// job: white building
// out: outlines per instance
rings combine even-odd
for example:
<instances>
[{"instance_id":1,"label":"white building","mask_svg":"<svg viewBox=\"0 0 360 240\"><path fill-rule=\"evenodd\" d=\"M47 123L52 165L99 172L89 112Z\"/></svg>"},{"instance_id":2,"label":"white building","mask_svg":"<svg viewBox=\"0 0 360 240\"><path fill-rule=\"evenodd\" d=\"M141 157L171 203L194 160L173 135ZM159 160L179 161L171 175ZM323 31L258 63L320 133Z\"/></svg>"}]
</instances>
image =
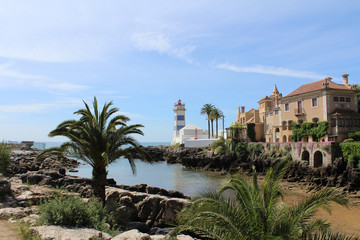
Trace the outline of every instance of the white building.
<instances>
[{"instance_id":1,"label":"white building","mask_svg":"<svg viewBox=\"0 0 360 240\"><path fill-rule=\"evenodd\" d=\"M176 104L175 102L174 109L174 132L173 139L171 144L184 144L185 147L202 147L211 145L211 143L219 139L208 139L208 131L201 128L193 124L189 124L185 126L185 104L181 103L180 98ZM223 135L218 135L221 136Z\"/></svg>"}]
</instances>

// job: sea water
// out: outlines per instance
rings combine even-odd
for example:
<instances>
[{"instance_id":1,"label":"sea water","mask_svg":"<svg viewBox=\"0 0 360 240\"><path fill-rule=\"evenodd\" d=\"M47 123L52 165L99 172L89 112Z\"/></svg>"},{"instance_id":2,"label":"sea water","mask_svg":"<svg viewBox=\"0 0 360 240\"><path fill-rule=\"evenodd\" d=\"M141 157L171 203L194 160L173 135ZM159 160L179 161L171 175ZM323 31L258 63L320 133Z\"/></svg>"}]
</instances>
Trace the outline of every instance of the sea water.
<instances>
[{"instance_id":1,"label":"sea water","mask_svg":"<svg viewBox=\"0 0 360 240\"><path fill-rule=\"evenodd\" d=\"M222 184L225 179L226 178L218 173L192 170L187 169L180 164L168 164L165 162L158 162L151 164L139 160L135 160L136 169L136 173L133 174L127 159L123 158L108 166L108 178L114 178L118 185L119 184L132 185L144 183L148 185L163 188L169 190L178 190L189 196L193 196L205 189L217 189ZM87 164L82 164L77 168L78 172L76 173L68 173L72 175L91 178L92 174L92 167ZM144 146L150 146L169 145L169 143L163 142L149 142L147 143L140 143Z\"/></svg>"}]
</instances>

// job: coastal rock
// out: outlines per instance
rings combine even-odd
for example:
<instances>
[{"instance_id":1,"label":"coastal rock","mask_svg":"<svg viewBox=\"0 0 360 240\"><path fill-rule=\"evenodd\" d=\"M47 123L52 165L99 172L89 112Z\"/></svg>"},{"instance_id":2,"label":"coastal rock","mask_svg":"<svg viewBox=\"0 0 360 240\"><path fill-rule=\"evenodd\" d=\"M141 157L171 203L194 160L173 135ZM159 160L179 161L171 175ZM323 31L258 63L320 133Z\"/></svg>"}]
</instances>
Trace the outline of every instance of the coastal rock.
<instances>
[{"instance_id":1,"label":"coastal rock","mask_svg":"<svg viewBox=\"0 0 360 240\"><path fill-rule=\"evenodd\" d=\"M113 187L106 187L106 202L114 202L134 211L136 211L131 213L131 221L138 221L145 222L149 227L164 226L173 222L175 219L176 212L179 211L188 204L191 203L185 199L176 198L172 198L155 194L142 193L130 191Z\"/></svg>"},{"instance_id":2,"label":"coastal rock","mask_svg":"<svg viewBox=\"0 0 360 240\"><path fill-rule=\"evenodd\" d=\"M40 239L55 240L88 240L93 237L100 237L105 240L110 240L111 236L106 233L104 233L94 229L84 228L72 228L61 226L39 226L37 227L30 227L42 238Z\"/></svg>"},{"instance_id":3,"label":"coastal rock","mask_svg":"<svg viewBox=\"0 0 360 240\"><path fill-rule=\"evenodd\" d=\"M6 218L15 217L20 218L24 217L28 215L32 212L31 208L28 208L19 207L15 208L4 208L0 209L0 218Z\"/></svg>"},{"instance_id":4,"label":"coastal rock","mask_svg":"<svg viewBox=\"0 0 360 240\"><path fill-rule=\"evenodd\" d=\"M0 196L2 196L6 195L11 194L11 183L7 180L4 179L0 180Z\"/></svg>"},{"instance_id":5,"label":"coastal rock","mask_svg":"<svg viewBox=\"0 0 360 240\"><path fill-rule=\"evenodd\" d=\"M133 230L127 231L123 233L116 236L117 237L112 238L112 240L151 240L151 238L149 234L139 232L139 231L135 229Z\"/></svg>"}]
</instances>

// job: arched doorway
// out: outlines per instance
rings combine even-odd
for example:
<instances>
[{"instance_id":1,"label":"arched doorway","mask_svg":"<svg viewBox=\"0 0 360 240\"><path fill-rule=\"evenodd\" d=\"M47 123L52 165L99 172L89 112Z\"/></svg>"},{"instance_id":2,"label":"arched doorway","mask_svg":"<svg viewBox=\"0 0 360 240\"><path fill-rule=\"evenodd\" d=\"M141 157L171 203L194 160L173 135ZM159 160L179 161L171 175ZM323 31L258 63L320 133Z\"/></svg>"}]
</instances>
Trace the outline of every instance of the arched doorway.
<instances>
[{"instance_id":1,"label":"arched doorway","mask_svg":"<svg viewBox=\"0 0 360 240\"><path fill-rule=\"evenodd\" d=\"M322 167L323 163L323 156L321 152L320 151L316 151L314 154L314 167Z\"/></svg>"},{"instance_id":2,"label":"arched doorway","mask_svg":"<svg viewBox=\"0 0 360 240\"><path fill-rule=\"evenodd\" d=\"M301 156L301 160L307 163L308 166L310 162L310 155L308 151L306 150L304 150Z\"/></svg>"},{"instance_id":3,"label":"arched doorway","mask_svg":"<svg viewBox=\"0 0 360 240\"><path fill-rule=\"evenodd\" d=\"M283 137L283 142L285 143L287 140L287 138L285 134Z\"/></svg>"}]
</instances>

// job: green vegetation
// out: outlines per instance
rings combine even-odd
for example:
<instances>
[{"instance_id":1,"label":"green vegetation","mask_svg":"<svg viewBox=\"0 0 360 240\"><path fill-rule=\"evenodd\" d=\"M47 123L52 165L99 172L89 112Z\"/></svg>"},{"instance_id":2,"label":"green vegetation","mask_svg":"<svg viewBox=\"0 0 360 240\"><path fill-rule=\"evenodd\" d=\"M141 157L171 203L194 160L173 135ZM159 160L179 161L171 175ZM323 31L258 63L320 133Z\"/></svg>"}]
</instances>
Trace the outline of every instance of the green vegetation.
<instances>
[{"instance_id":1,"label":"green vegetation","mask_svg":"<svg viewBox=\"0 0 360 240\"><path fill-rule=\"evenodd\" d=\"M114 232L122 228L127 222L129 215L124 211L116 211L120 207L112 203L103 206L101 202L96 199L91 199L88 203L84 203L84 201L71 195L59 195L38 207L41 213L40 220L41 223L47 225L63 225L77 227L87 227L110 233ZM110 228L106 225L109 224Z\"/></svg>"},{"instance_id":2,"label":"green vegetation","mask_svg":"<svg viewBox=\"0 0 360 240\"><path fill-rule=\"evenodd\" d=\"M77 158L92 166L92 187L94 192L94 196L100 198L105 204L105 187L107 175L107 166L115 162L123 157L128 160L134 174L136 170L134 162L135 158L143 159L147 161L151 161L149 155L144 151L133 137L134 134L144 135L140 128L144 126L139 124L131 125L126 124L130 119L124 115L118 115L110 119L119 110L116 108L111 108L112 102L104 104L102 111L99 111L98 106L97 99L94 97L93 106L93 113L85 101L85 109L79 110L73 113L81 116L80 120L67 120L58 125L57 128L49 133L49 137L62 136L66 137L71 141L63 143L60 147L47 149L37 157L39 159L52 154L60 156L65 155L69 155Z\"/></svg>"},{"instance_id":3,"label":"green vegetation","mask_svg":"<svg viewBox=\"0 0 360 240\"><path fill-rule=\"evenodd\" d=\"M10 161L11 153L11 148L10 148L3 142L4 143L0 143L0 174L4 174L8 167Z\"/></svg>"},{"instance_id":4,"label":"green vegetation","mask_svg":"<svg viewBox=\"0 0 360 240\"><path fill-rule=\"evenodd\" d=\"M211 144L211 149L216 152L214 153L221 154L231 154L231 141L230 139L226 140L221 136L219 139Z\"/></svg>"},{"instance_id":5,"label":"green vegetation","mask_svg":"<svg viewBox=\"0 0 360 240\"><path fill-rule=\"evenodd\" d=\"M210 140L210 119L211 121L210 115L213 109L214 109L214 105L210 104L204 104L202 108L201 109L200 114L203 115L207 115L208 125L208 137Z\"/></svg>"},{"instance_id":6,"label":"green vegetation","mask_svg":"<svg viewBox=\"0 0 360 240\"><path fill-rule=\"evenodd\" d=\"M348 137L354 140L355 141L360 141L360 132L352 132L354 133L350 133L349 132Z\"/></svg>"},{"instance_id":7,"label":"green vegetation","mask_svg":"<svg viewBox=\"0 0 360 240\"><path fill-rule=\"evenodd\" d=\"M312 136L313 139L317 139L319 140L327 134L328 126L328 122L326 121L320 121L318 122L317 123L317 127L314 127L314 123L306 122L299 124L292 122L291 126L292 130L291 140L295 142L297 142L301 141L304 136Z\"/></svg>"},{"instance_id":8,"label":"green vegetation","mask_svg":"<svg viewBox=\"0 0 360 240\"><path fill-rule=\"evenodd\" d=\"M282 195L279 184L289 162L282 160L267 172L265 180L261 185L258 181L256 171L253 169L253 178L252 182L245 177L237 175L231 176L228 182L218 191L205 191L195 198L193 204L188 207L179 214L178 219L178 225L172 234L175 235L184 231L190 231L207 238L223 240L246 239L262 240L263 239L335 239L330 237L322 238L321 235L328 236L326 232L329 228L329 224L323 219L313 219L317 210L322 207L330 212L330 203L333 202L347 206L348 202L344 193L340 193L333 189L324 189L313 194L292 206L287 206L281 201ZM225 194L230 191L234 194Z\"/></svg>"},{"instance_id":9,"label":"green vegetation","mask_svg":"<svg viewBox=\"0 0 360 240\"><path fill-rule=\"evenodd\" d=\"M231 125L230 127L232 136L231 134L232 141L233 140L237 140L241 139L241 137L242 131L244 127L242 125L236 124L235 125Z\"/></svg>"},{"instance_id":10,"label":"green vegetation","mask_svg":"<svg viewBox=\"0 0 360 240\"><path fill-rule=\"evenodd\" d=\"M343 142L339 144L342 154L343 158L349 162L353 162L355 166L356 166L360 167L360 142Z\"/></svg>"},{"instance_id":11,"label":"green vegetation","mask_svg":"<svg viewBox=\"0 0 360 240\"><path fill-rule=\"evenodd\" d=\"M356 84L354 84L353 86L352 84L352 88L356 90L357 90L357 95L358 107L358 111L360 114L360 85Z\"/></svg>"},{"instance_id":12,"label":"green vegetation","mask_svg":"<svg viewBox=\"0 0 360 240\"><path fill-rule=\"evenodd\" d=\"M246 131L247 129L247 137L249 138L251 142L255 142L256 140L255 125L254 123L248 123L247 126Z\"/></svg>"},{"instance_id":13,"label":"green vegetation","mask_svg":"<svg viewBox=\"0 0 360 240\"><path fill-rule=\"evenodd\" d=\"M30 223L21 222L19 227L18 230L21 240L41 240L40 236L37 234L36 233L34 230L30 229Z\"/></svg>"}]
</instances>

